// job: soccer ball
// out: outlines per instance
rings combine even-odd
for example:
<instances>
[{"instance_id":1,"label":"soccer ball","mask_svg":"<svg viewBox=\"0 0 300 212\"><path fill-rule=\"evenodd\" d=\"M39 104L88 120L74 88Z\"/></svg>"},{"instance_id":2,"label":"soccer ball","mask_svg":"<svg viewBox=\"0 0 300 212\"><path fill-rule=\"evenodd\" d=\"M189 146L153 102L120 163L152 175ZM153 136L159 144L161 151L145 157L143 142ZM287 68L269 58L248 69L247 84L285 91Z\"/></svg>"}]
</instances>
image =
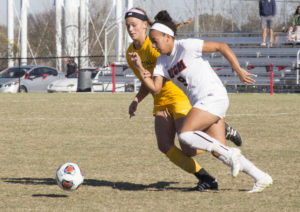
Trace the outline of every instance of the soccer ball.
<instances>
[{"instance_id":1,"label":"soccer ball","mask_svg":"<svg viewBox=\"0 0 300 212\"><path fill-rule=\"evenodd\" d=\"M68 162L62 165L57 169L56 174L56 181L59 187L65 190L75 190L82 184L84 180L84 176L82 171L80 167L77 164Z\"/></svg>"}]
</instances>

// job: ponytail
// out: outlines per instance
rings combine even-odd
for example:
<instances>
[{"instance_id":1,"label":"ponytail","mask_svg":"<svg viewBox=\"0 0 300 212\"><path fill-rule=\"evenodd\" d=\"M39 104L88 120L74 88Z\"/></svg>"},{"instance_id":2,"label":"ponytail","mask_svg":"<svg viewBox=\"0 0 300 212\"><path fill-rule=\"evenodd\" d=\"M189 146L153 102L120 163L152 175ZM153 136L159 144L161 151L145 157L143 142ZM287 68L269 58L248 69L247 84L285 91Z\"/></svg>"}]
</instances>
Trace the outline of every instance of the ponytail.
<instances>
[{"instance_id":1,"label":"ponytail","mask_svg":"<svg viewBox=\"0 0 300 212\"><path fill-rule=\"evenodd\" d=\"M169 27L174 33L174 35L176 35L177 29L177 27L175 23L172 19L169 14L166 10L163 10L161 11L156 15L154 19L155 19L154 25L156 23L160 23L165 25Z\"/></svg>"},{"instance_id":2,"label":"ponytail","mask_svg":"<svg viewBox=\"0 0 300 212\"><path fill-rule=\"evenodd\" d=\"M184 22L178 23L176 25L177 29L180 27L184 26L184 25L193 23L194 21L194 19L190 19Z\"/></svg>"},{"instance_id":3,"label":"ponytail","mask_svg":"<svg viewBox=\"0 0 300 212\"><path fill-rule=\"evenodd\" d=\"M174 34L175 35L176 35L177 29L180 27L184 26L185 24L189 24L194 22L193 18L186 21L187 22L175 23L169 14L166 10L161 10L155 17L155 22L153 23L159 23L163 24L167 26L172 30L173 30Z\"/></svg>"}]
</instances>

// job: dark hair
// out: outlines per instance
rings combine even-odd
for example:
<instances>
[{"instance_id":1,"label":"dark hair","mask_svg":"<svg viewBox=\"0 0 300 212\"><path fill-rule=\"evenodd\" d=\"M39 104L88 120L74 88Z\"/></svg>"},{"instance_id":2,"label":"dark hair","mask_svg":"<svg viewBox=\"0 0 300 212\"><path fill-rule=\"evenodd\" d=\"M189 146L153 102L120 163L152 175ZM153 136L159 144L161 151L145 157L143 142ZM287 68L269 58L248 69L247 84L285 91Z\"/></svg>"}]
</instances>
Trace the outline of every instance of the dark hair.
<instances>
[{"instance_id":1,"label":"dark hair","mask_svg":"<svg viewBox=\"0 0 300 212\"><path fill-rule=\"evenodd\" d=\"M295 12L295 15L300 14L298 10L299 10L300 6L300 5L298 6L297 7L297 8Z\"/></svg>"},{"instance_id":2,"label":"dark hair","mask_svg":"<svg viewBox=\"0 0 300 212\"><path fill-rule=\"evenodd\" d=\"M172 19L169 14L166 10L163 10L161 11L156 15L154 19L155 19L154 25L156 23L160 23L165 25L169 27L174 33L175 36L177 31L177 26L175 22Z\"/></svg>"}]
</instances>

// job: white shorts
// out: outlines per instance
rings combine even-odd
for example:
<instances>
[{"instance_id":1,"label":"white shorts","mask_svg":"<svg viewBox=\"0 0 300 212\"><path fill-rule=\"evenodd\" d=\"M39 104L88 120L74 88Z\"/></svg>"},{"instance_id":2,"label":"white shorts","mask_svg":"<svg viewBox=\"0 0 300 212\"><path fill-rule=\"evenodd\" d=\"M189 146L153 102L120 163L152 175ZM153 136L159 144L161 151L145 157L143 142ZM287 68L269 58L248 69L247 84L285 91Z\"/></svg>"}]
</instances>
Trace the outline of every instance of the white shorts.
<instances>
[{"instance_id":1,"label":"white shorts","mask_svg":"<svg viewBox=\"0 0 300 212\"><path fill-rule=\"evenodd\" d=\"M224 118L226 114L226 112L229 106L229 100L227 95L224 95L220 96L208 96L198 101L194 104L193 103L193 107L197 108L201 110L206 111L210 113L219 117L220 118Z\"/></svg>"}]
</instances>

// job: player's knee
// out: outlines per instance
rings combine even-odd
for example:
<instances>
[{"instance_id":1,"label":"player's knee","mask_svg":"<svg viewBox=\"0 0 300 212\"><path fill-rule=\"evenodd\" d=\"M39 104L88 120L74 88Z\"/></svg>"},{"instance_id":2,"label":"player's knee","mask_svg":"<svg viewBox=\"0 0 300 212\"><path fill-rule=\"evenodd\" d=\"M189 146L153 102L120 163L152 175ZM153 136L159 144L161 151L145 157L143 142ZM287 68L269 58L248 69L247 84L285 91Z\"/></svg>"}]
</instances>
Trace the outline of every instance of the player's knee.
<instances>
[{"instance_id":1,"label":"player's knee","mask_svg":"<svg viewBox=\"0 0 300 212\"><path fill-rule=\"evenodd\" d=\"M189 157L193 157L197 155L198 151L197 149L187 148L189 149L182 149L182 151L185 155Z\"/></svg>"},{"instance_id":2,"label":"player's knee","mask_svg":"<svg viewBox=\"0 0 300 212\"><path fill-rule=\"evenodd\" d=\"M188 132L179 133L178 136L179 142L181 142L181 143L186 145L190 147L192 146L192 143L190 138L192 133L193 133L192 131L188 131Z\"/></svg>"},{"instance_id":3,"label":"player's knee","mask_svg":"<svg viewBox=\"0 0 300 212\"><path fill-rule=\"evenodd\" d=\"M158 147L159 151L165 154L168 152L166 147L161 145L158 145Z\"/></svg>"},{"instance_id":4,"label":"player's knee","mask_svg":"<svg viewBox=\"0 0 300 212\"><path fill-rule=\"evenodd\" d=\"M180 144L182 151L186 156L191 157L196 156L198 154L198 150L194 148L191 148L191 147L187 145L182 143L181 141Z\"/></svg>"},{"instance_id":5,"label":"player's knee","mask_svg":"<svg viewBox=\"0 0 300 212\"><path fill-rule=\"evenodd\" d=\"M158 148L162 153L166 154L173 145L166 142L158 142L157 145L158 143Z\"/></svg>"},{"instance_id":6,"label":"player's knee","mask_svg":"<svg viewBox=\"0 0 300 212\"><path fill-rule=\"evenodd\" d=\"M221 155L215 152L211 152L212 155L217 158Z\"/></svg>"}]
</instances>

